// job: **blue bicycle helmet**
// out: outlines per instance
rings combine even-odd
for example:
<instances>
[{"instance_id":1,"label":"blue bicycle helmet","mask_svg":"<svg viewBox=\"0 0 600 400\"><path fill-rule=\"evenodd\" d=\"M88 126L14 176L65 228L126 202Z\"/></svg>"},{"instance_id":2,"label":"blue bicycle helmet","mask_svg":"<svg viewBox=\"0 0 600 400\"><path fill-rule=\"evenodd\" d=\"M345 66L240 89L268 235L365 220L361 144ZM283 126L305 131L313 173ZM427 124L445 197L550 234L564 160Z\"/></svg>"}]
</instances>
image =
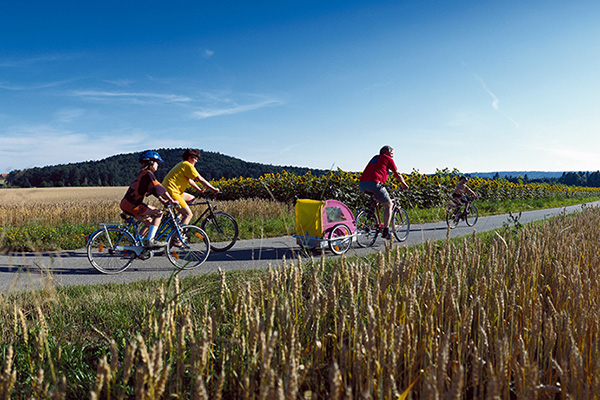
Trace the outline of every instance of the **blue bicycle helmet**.
<instances>
[{"instance_id":1,"label":"blue bicycle helmet","mask_svg":"<svg viewBox=\"0 0 600 400\"><path fill-rule=\"evenodd\" d=\"M147 150L142 153L138 156L138 161L156 161L160 163L164 162L160 156L156 151L151 150Z\"/></svg>"}]
</instances>

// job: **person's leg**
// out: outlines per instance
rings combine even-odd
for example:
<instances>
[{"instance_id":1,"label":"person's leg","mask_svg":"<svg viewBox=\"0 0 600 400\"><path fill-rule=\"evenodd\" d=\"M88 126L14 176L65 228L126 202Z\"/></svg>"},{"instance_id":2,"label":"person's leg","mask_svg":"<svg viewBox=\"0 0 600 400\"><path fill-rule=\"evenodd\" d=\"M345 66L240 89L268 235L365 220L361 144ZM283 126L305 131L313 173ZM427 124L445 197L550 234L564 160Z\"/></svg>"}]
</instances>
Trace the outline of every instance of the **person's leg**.
<instances>
[{"instance_id":1,"label":"person's leg","mask_svg":"<svg viewBox=\"0 0 600 400\"><path fill-rule=\"evenodd\" d=\"M162 211L152 206L148 206L146 210L139 216L149 222L147 238L146 238L149 243L153 241L155 237L162 218Z\"/></svg>"},{"instance_id":2,"label":"person's leg","mask_svg":"<svg viewBox=\"0 0 600 400\"><path fill-rule=\"evenodd\" d=\"M181 215L182 220L182 224L189 224L193 216L191 209L187 204L188 203L192 203L195 198L194 196L188 193L183 193L181 197L184 202L185 202L185 206L182 206L179 211ZM181 206L181 201L180 204Z\"/></svg>"},{"instance_id":3,"label":"person's leg","mask_svg":"<svg viewBox=\"0 0 600 400\"><path fill-rule=\"evenodd\" d=\"M390 225L391 221L391 213L393 205L392 199L387 202L382 204L383 208L384 208L383 213L383 227L384 229L388 229Z\"/></svg>"}]
</instances>

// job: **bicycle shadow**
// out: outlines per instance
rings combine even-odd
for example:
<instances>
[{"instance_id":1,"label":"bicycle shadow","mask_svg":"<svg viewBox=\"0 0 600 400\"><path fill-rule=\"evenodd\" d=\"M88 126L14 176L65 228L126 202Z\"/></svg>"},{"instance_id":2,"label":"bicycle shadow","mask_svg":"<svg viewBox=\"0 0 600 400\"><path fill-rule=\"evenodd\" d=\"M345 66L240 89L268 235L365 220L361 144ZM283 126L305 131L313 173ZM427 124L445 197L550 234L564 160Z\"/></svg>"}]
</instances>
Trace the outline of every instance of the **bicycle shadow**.
<instances>
[{"instance_id":1,"label":"bicycle shadow","mask_svg":"<svg viewBox=\"0 0 600 400\"><path fill-rule=\"evenodd\" d=\"M235 246L227 251L221 252L211 251L208 260L212 262L241 261L271 261L280 260L285 257L286 259L297 258L301 253L299 249L269 246L265 246L257 248L248 248L236 249Z\"/></svg>"}]
</instances>

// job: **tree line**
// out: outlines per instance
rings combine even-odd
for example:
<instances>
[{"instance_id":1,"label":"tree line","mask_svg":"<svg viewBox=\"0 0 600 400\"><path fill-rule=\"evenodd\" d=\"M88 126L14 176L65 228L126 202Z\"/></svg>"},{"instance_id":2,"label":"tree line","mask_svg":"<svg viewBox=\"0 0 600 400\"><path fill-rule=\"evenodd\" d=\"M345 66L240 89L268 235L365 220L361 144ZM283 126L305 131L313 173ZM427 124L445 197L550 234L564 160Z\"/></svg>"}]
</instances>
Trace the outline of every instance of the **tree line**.
<instances>
[{"instance_id":1,"label":"tree line","mask_svg":"<svg viewBox=\"0 0 600 400\"><path fill-rule=\"evenodd\" d=\"M65 164L11 171L6 178L6 186L25 188L32 187L96 186L129 186L137 174L140 166L137 160L139 152L112 156L102 160ZM208 180L224 178L228 179L237 177L258 178L268 173L278 173L284 170L302 176L310 170L315 175L326 174L326 170L316 170L302 167L284 166L278 166L246 161L216 152L202 151L202 155L196 167L199 173ZM163 179L170 169L182 160L182 155L185 149L179 148L157 150L165 162L159 166L156 176L159 180Z\"/></svg>"},{"instance_id":2,"label":"tree line","mask_svg":"<svg viewBox=\"0 0 600 400\"><path fill-rule=\"evenodd\" d=\"M508 181L516 183L538 183L559 184L563 184L568 186L591 187L600 187L600 171L591 172L589 171L583 171L579 172L563 172L561 176L556 178L548 178L550 177L543 178L529 179L527 175L514 177L512 176L503 177ZM499 175L497 174L491 179L500 179Z\"/></svg>"}]
</instances>

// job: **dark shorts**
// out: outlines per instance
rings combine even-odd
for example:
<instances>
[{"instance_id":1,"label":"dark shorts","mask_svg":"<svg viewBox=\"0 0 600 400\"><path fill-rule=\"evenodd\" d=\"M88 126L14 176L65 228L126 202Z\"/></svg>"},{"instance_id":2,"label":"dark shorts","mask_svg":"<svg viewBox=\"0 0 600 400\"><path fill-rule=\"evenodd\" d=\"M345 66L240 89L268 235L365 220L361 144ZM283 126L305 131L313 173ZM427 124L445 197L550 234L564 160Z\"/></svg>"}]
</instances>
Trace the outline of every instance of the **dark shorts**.
<instances>
[{"instance_id":1,"label":"dark shorts","mask_svg":"<svg viewBox=\"0 0 600 400\"><path fill-rule=\"evenodd\" d=\"M452 198L453 202L457 205L460 205L466 202L466 198L462 195L461 194L453 193Z\"/></svg>"},{"instance_id":2,"label":"dark shorts","mask_svg":"<svg viewBox=\"0 0 600 400\"><path fill-rule=\"evenodd\" d=\"M391 200L390 196L388 192L383 184L371 181L365 181L359 183L359 189L368 194L373 194L375 199L379 203L386 203Z\"/></svg>"},{"instance_id":3,"label":"dark shorts","mask_svg":"<svg viewBox=\"0 0 600 400\"><path fill-rule=\"evenodd\" d=\"M131 214L135 217L139 217L143 215L148 209L148 206L144 203L138 204L140 205L135 205L131 203L125 199L123 199L120 204L120 208L127 213Z\"/></svg>"}]
</instances>

